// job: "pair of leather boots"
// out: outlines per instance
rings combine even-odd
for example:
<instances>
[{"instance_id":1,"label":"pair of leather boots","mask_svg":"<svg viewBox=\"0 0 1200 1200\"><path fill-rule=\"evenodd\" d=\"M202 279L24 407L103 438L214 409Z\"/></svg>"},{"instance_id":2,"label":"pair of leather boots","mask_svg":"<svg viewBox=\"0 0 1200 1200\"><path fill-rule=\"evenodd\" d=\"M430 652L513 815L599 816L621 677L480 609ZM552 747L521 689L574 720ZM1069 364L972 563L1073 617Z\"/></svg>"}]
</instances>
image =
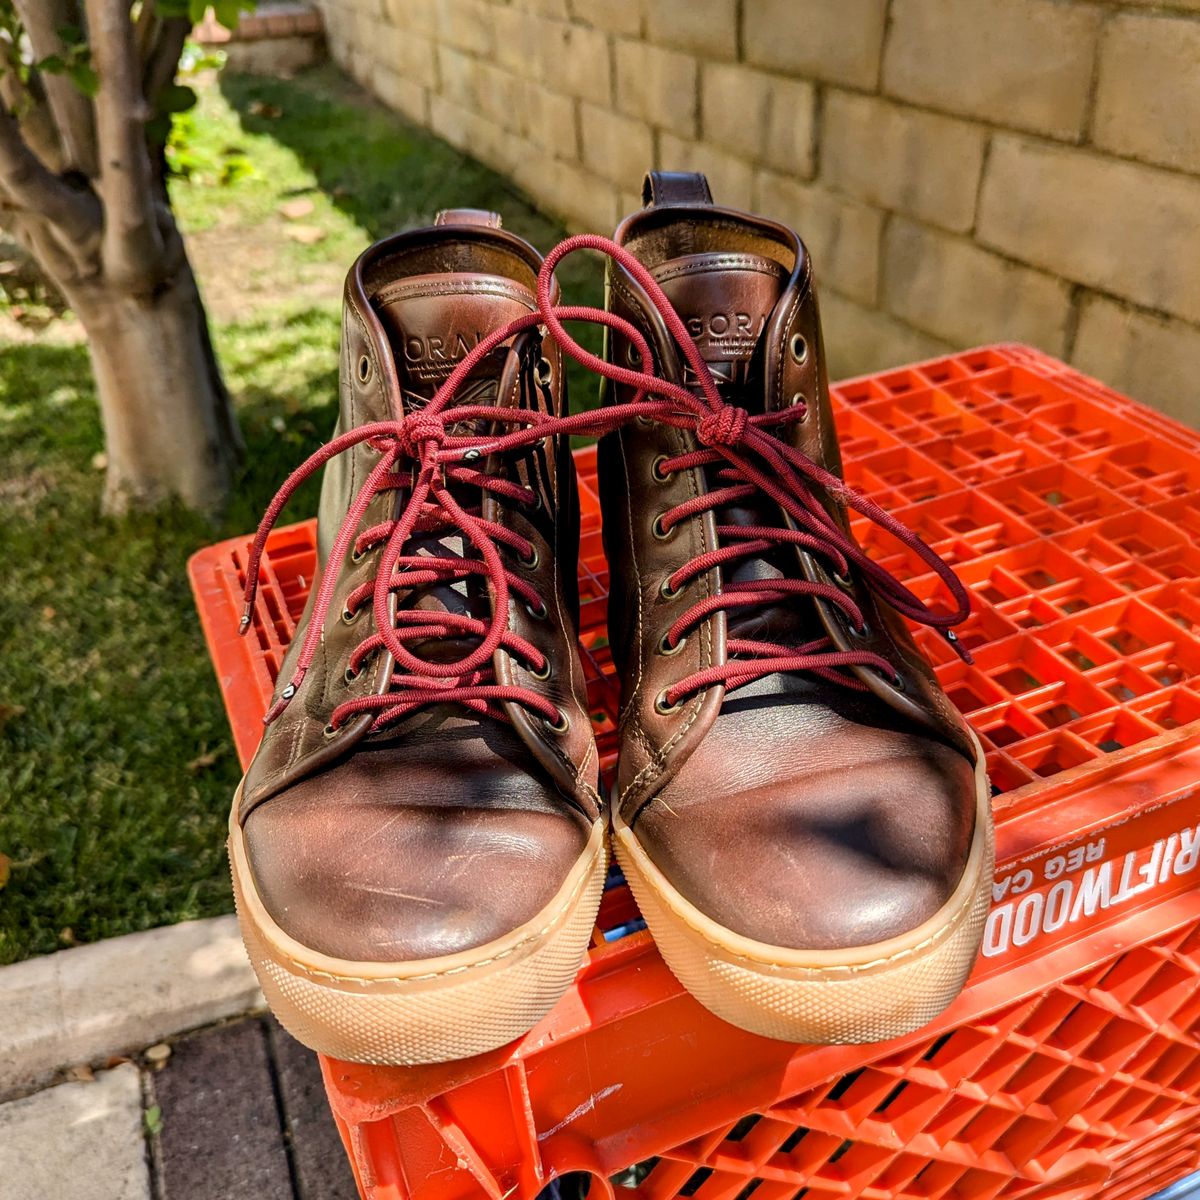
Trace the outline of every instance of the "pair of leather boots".
<instances>
[{"instance_id":1,"label":"pair of leather boots","mask_svg":"<svg viewBox=\"0 0 1200 1200\"><path fill-rule=\"evenodd\" d=\"M954 573L888 514L842 484L810 257L791 228L713 204L703 176L652 173L644 206L607 238L571 238L545 259L491 215L463 209L372 246L351 268L345 292L339 423L333 440L290 478L264 519L248 570L247 625L265 536L293 488L322 467L317 577L280 675L264 738L232 805L229 846L241 931L269 1003L283 1024L308 1047L348 1060L412 1065L480 1054L527 1032L569 987L590 940L612 846L664 959L686 988L718 1017L765 1036L800 1042L863 1042L895 1037L928 1022L959 992L976 954L991 887L990 799L980 747L910 638L904 615L946 633L969 609ZM577 638L579 514L570 434L600 435L598 469L610 587L609 636L621 690L618 767L610 796L603 796ZM849 532L851 511L881 524L916 549L945 580L959 611L931 611L861 551ZM553 276L557 261L582 248L608 255L606 310L563 306ZM601 407L569 415L563 370L568 354L602 375ZM563 323L578 319L605 326L603 358L580 348Z\"/></svg>"}]
</instances>

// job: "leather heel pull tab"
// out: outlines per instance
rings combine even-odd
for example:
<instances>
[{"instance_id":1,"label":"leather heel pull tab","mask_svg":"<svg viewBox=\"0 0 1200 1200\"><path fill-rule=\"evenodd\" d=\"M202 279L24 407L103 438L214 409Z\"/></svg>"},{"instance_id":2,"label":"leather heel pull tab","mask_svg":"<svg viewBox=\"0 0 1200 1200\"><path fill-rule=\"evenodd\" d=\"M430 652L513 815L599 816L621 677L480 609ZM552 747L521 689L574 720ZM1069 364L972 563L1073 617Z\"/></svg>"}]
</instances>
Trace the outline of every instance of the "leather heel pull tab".
<instances>
[{"instance_id":1,"label":"leather heel pull tab","mask_svg":"<svg viewBox=\"0 0 1200 1200\"><path fill-rule=\"evenodd\" d=\"M698 172L681 172L651 171L645 176L642 194L643 204L648 207L712 205L713 199L706 176Z\"/></svg>"},{"instance_id":2,"label":"leather heel pull tab","mask_svg":"<svg viewBox=\"0 0 1200 1200\"><path fill-rule=\"evenodd\" d=\"M438 211L435 218L435 225L470 225L498 229L502 228L502 218L500 214L481 209L469 208L455 208Z\"/></svg>"}]
</instances>

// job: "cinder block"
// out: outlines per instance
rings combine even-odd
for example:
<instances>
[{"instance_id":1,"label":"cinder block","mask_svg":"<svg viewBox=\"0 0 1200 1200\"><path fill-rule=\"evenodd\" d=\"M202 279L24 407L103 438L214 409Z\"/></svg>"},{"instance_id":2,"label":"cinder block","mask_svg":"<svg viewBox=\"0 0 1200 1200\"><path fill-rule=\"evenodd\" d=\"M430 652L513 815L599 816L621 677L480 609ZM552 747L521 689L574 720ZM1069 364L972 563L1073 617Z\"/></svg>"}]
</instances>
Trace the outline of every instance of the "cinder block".
<instances>
[{"instance_id":1,"label":"cinder block","mask_svg":"<svg viewBox=\"0 0 1200 1200\"><path fill-rule=\"evenodd\" d=\"M1200 180L1079 150L1000 135L993 142L982 192L977 239L1035 266L1193 322L1200 322L1200 229Z\"/></svg>"},{"instance_id":2,"label":"cinder block","mask_svg":"<svg viewBox=\"0 0 1200 1200\"><path fill-rule=\"evenodd\" d=\"M1200 363L1200 327L1162 317L1091 294L1084 296L1072 360L1073 364L1122 392L1196 428L1200 428L1200 389L1197 385L1197 374Z\"/></svg>"},{"instance_id":3,"label":"cinder block","mask_svg":"<svg viewBox=\"0 0 1200 1200\"><path fill-rule=\"evenodd\" d=\"M880 210L814 185L801 183L787 176L763 171L756 176L755 208L764 215L788 224L795 228L812 254L818 281L833 287L846 296L869 306L875 305L878 295L880 247L884 214Z\"/></svg>"},{"instance_id":4,"label":"cinder block","mask_svg":"<svg viewBox=\"0 0 1200 1200\"><path fill-rule=\"evenodd\" d=\"M570 17L574 21L609 32L631 37L639 37L643 31L645 0L605 0L601 3L591 0L569 0Z\"/></svg>"},{"instance_id":5,"label":"cinder block","mask_svg":"<svg viewBox=\"0 0 1200 1200\"><path fill-rule=\"evenodd\" d=\"M649 0L645 9L646 30L649 40L658 44L692 53L702 58L733 59L737 57L737 0Z\"/></svg>"},{"instance_id":6,"label":"cinder block","mask_svg":"<svg viewBox=\"0 0 1200 1200\"><path fill-rule=\"evenodd\" d=\"M1047 0L894 0L883 71L883 90L908 101L1057 137L1076 138L1084 128L1097 39L1104 9L1092 4L1069 4Z\"/></svg>"},{"instance_id":7,"label":"cinder block","mask_svg":"<svg viewBox=\"0 0 1200 1200\"><path fill-rule=\"evenodd\" d=\"M384 23L376 30L371 53L380 68L403 75L410 83L431 89L438 88L438 47L434 40L405 27Z\"/></svg>"},{"instance_id":8,"label":"cinder block","mask_svg":"<svg viewBox=\"0 0 1200 1200\"><path fill-rule=\"evenodd\" d=\"M373 73L373 92L384 104L420 125L427 125L429 117L429 93L426 88L414 82L406 75L385 67L380 67Z\"/></svg>"},{"instance_id":9,"label":"cinder block","mask_svg":"<svg viewBox=\"0 0 1200 1200\"><path fill-rule=\"evenodd\" d=\"M704 64L701 81L702 139L753 161L799 177L810 177L814 163L815 88L809 83L771 75L747 66L731 64Z\"/></svg>"},{"instance_id":10,"label":"cinder block","mask_svg":"<svg viewBox=\"0 0 1200 1200\"><path fill-rule=\"evenodd\" d=\"M384 18L398 26L431 37L437 33L438 7L425 0L374 0L377 5L381 4Z\"/></svg>"},{"instance_id":11,"label":"cinder block","mask_svg":"<svg viewBox=\"0 0 1200 1200\"><path fill-rule=\"evenodd\" d=\"M476 106L479 112L501 127L511 132L523 131L525 124L524 108L527 92L523 79L508 71L492 64L476 61Z\"/></svg>"},{"instance_id":12,"label":"cinder block","mask_svg":"<svg viewBox=\"0 0 1200 1200\"><path fill-rule=\"evenodd\" d=\"M543 35L541 18L515 7L495 5L490 8L489 17L494 29L494 56L496 64L512 71L528 75L532 72L540 74L540 59L534 52Z\"/></svg>"},{"instance_id":13,"label":"cinder block","mask_svg":"<svg viewBox=\"0 0 1200 1200\"><path fill-rule=\"evenodd\" d=\"M972 228L986 133L979 126L898 105L885 100L832 90L825 96L820 181L865 201L914 216L959 233Z\"/></svg>"},{"instance_id":14,"label":"cinder block","mask_svg":"<svg viewBox=\"0 0 1200 1200\"><path fill-rule=\"evenodd\" d=\"M549 90L534 82L526 81L522 107L524 122L524 133L533 146L567 161L577 160L580 154L575 109L578 102L574 99Z\"/></svg>"},{"instance_id":15,"label":"cinder block","mask_svg":"<svg viewBox=\"0 0 1200 1200\"><path fill-rule=\"evenodd\" d=\"M440 42L478 56L487 56L494 52L494 25L492 21L492 6L482 0L439 0L432 7L436 10L437 36Z\"/></svg>"},{"instance_id":16,"label":"cinder block","mask_svg":"<svg viewBox=\"0 0 1200 1200\"><path fill-rule=\"evenodd\" d=\"M753 207L753 169L749 162L709 145L688 141L663 131L659 139L659 168L667 170L700 171L707 175L716 203L746 210ZM626 181L626 186L639 182L640 178Z\"/></svg>"},{"instance_id":17,"label":"cinder block","mask_svg":"<svg viewBox=\"0 0 1200 1200\"><path fill-rule=\"evenodd\" d=\"M567 22L545 20L537 23L534 30L535 41L528 47L535 78L546 87L602 105L612 105L612 74L608 36L603 32Z\"/></svg>"},{"instance_id":18,"label":"cinder block","mask_svg":"<svg viewBox=\"0 0 1200 1200\"><path fill-rule=\"evenodd\" d=\"M608 233L614 226L617 216L617 189L613 184L573 164L555 161L545 164L544 170L539 173L536 192L538 203L548 211L562 218L571 228Z\"/></svg>"},{"instance_id":19,"label":"cinder block","mask_svg":"<svg viewBox=\"0 0 1200 1200\"><path fill-rule=\"evenodd\" d=\"M622 112L668 130L685 138L694 138L697 132L698 64L691 56L639 42L618 39L615 45L617 106Z\"/></svg>"},{"instance_id":20,"label":"cinder block","mask_svg":"<svg viewBox=\"0 0 1200 1200\"><path fill-rule=\"evenodd\" d=\"M445 98L464 109L473 110L479 105L478 83L479 79L478 60L446 45L438 44L437 57L439 85L438 90Z\"/></svg>"},{"instance_id":21,"label":"cinder block","mask_svg":"<svg viewBox=\"0 0 1200 1200\"><path fill-rule=\"evenodd\" d=\"M941 356L952 351L955 347L913 329L885 313L866 308L828 288L821 290L819 279L818 286L828 370L831 378L840 379Z\"/></svg>"},{"instance_id":22,"label":"cinder block","mask_svg":"<svg viewBox=\"0 0 1200 1200\"><path fill-rule=\"evenodd\" d=\"M1064 352L1071 305L1071 285L1044 273L1012 263L962 238L898 217L891 218L885 237L883 308L907 323L955 345L965 346L986 341L1019 341L1031 344L1059 357Z\"/></svg>"},{"instance_id":23,"label":"cinder block","mask_svg":"<svg viewBox=\"0 0 1200 1200\"><path fill-rule=\"evenodd\" d=\"M743 26L744 55L748 62L795 76L813 78L849 87L874 88L878 81L887 7L885 0L771 0L750 0L744 5Z\"/></svg>"},{"instance_id":24,"label":"cinder block","mask_svg":"<svg viewBox=\"0 0 1200 1200\"><path fill-rule=\"evenodd\" d=\"M583 133L582 156L584 165L594 173L624 188L634 186L653 162L654 142L651 128L645 123L584 102L581 107L580 120Z\"/></svg>"},{"instance_id":25,"label":"cinder block","mask_svg":"<svg viewBox=\"0 0 1200 1200\"><path fill-rule=\"evenodd\" d=\"M1115 17L1106 29L1101 50L1099 82L1093 126L1093 141L1105 150L1200 174L1200 20L1158 15L1124 13Z\"/></svg>"}]
</instances>

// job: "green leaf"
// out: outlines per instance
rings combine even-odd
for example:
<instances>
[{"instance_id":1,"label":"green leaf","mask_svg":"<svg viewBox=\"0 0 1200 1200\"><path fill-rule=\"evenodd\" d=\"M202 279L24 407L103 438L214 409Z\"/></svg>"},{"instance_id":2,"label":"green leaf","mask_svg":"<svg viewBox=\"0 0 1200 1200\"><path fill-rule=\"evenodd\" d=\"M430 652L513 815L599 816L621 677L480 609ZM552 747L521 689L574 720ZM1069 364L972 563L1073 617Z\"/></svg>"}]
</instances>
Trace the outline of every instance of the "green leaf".
<instances>
[{"instance_id":1,"label":"green leaf","mask_svg":"<svg viewBox=\"0 0 1200 1200\"><path fill-rule=\"evenodd\" d=\"M94 97L99 89L99 79L93 68L87 62L78 62L68 67L68 74L78 91L88 97Z\"/></svg>"},{"instance_id":2,"label":"green leaf","mask_svg":"<svg viewBox=\"0 0 1200 1200\"><path fill-rule=\"evenodd\" d=\"M145 1110L144 1115L145 1128L148 1134L155 1136L159 1134L163 1127L163 1119L161 1106L157 1105L153 1105Z\"/></svg>"},{"instance_id":3,"label":"green leaf","mask_svg":"<svg viewBox=\"0 0 1200 1200\"><path fill-rule=\"evenodd\" d=\"M49 55L34 64L37 70L49 74L60 74L65 72L68 68L67 61L59 55Z\"/></svg>"},{"instance_id":4,"label":"green leaf","mask_svg":"<svg viewBox=\"0 0 1200 1200\"><path fill-rule=\"evenodd\" d=\"M184 85L172 84L164 89L159 98L157 105L159 112L171 114L189 111L196 105L198 97L195 91L190 87Z\"/></svg>"}]
</instances>

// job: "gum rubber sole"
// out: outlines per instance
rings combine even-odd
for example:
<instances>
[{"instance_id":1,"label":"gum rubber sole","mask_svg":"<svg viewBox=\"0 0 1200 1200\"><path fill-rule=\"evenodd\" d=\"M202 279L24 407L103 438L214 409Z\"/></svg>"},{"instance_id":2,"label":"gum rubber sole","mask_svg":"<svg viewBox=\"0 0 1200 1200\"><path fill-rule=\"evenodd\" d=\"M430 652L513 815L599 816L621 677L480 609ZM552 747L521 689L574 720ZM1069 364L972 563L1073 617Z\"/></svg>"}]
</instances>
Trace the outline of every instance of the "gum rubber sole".
<instances>
[{"instance_id":1,"label":"gum rubber sole","mask_svg":"<svg viewBox=\"0 0 1200 1200\"><path fill-rule=\"evenodd\" d=\"M260 900L249 865L243 833L237 822L240 786L231 813L228 846L238 918L247 953L272 1011L288 1031L309 1048L347 1061L392 1065L415 1065L469 1057L497 1048L524 1034L551 1009L574 979L590 941L605 880L607 861L603 821L595 824L585 850L556 895L537 917L504 937L457 954L407 962L354 962L320 954L295 941L276 923Z\"/></svg>"},{"instance_id":2,"label":"gum rubber sole","mask_svg":"<svg viewBox=\"0 0 1200 1200\"><path fill-rule=\"evenodd\" d=\"M664 961L686 989L713 1014L738 1027L767 1037L799 1043L844 1044L883 1041L906 1034L930 1022L959 994L975 960L990 903L994 858L994 839L989 787L981 749L976 741L976 825L964 873L947 903L924 924L901 936L869 946L831 950L797 950L770 946L725 929L694 906L666 879L616 812L612 818L615 854Z\"/></svg>"}]
</instances>

